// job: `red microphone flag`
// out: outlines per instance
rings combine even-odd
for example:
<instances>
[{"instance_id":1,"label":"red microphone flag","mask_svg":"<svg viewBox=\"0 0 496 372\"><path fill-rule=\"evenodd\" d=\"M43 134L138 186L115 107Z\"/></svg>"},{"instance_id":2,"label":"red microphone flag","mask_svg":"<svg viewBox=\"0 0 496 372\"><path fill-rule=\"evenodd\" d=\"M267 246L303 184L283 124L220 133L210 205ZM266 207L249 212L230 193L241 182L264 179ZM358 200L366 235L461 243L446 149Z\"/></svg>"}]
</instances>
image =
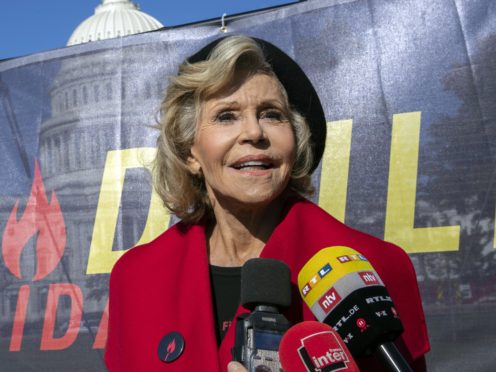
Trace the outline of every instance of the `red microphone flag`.
<instances>
[{"instance_id":1,"label":"red microphone flag","mask_svg":"<svg viewBox=\"0 0 496 372\"><path fill-rule=\"evenodd\" d=\"M284 372L331 372L338 371L359 372L359 369L353 359L348 349L336 331L326 324L315 321L307 321L297 324L289 329L284 335L280 343L279 352L280 361Z\"/></svg>"}]
</instances>

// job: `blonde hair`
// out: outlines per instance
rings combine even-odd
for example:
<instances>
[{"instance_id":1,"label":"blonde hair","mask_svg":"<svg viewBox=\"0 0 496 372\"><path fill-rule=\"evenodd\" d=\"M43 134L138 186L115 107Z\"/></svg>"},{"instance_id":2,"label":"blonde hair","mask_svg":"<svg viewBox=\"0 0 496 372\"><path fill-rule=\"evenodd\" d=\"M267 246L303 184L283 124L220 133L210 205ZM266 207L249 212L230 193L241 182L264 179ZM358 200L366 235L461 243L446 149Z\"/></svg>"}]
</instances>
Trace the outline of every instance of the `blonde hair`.
<instances>
[{"instance_id":1,"label":"blonde hair","mask_svg":"<svg viewBox=\"0 0 496 372\"><path fill-rule=\"evenodd\" d=\"M180 65L177 76L172 77L160 107L160 119L157 127L160 132L157 141L157 153L153 166L153 180L155 189L168 209L186 222L193 223L198 221L204 216L211 213L211 206L207 194L203 179L197 175L192 174L186 163L194 140L201 102L225 90L234 88L248 77L258 73L269 74L277 79L257 42L246 36L232 36L224 39L215 46L206 60L193 63L185 62ZM289 118L296 137L296 158L288 187L292 190L304 194L309 194L313 192L310 178L313 156L310 140L310 130L304 117L289 106L287 95L283 85L279 83L288 108Z\"/></svg>"}]
</instances>

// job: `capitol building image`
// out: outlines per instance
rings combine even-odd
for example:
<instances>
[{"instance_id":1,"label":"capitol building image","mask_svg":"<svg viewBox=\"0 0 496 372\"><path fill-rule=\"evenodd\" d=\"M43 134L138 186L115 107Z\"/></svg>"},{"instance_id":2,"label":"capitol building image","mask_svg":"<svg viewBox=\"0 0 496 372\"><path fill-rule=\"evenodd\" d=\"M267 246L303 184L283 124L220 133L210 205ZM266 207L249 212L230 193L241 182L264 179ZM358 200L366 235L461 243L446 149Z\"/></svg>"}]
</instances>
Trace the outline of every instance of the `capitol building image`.
<instances>
[{"instance_id":1,"label":"capitol building image","mask_svg":"<svg viewBox=\"0 0 496 372\"><path fill-rule=\"evenodd\" d=\"M77 285L84 294L83 313L102 313L107 300L106 292L108 275L87 275L88 255L95 222L95 215L102 185L102 177L108 152L133 147L155 147L156 131L152 126L156 123L160 101L170 72L165 70L163 60L169 51L164 43L146 43L117 48L100 49L96 52L69 55L60 62L60 67L49 87L50 115L41 124L39 135L39 162L41 174L48 199L54 191L63 213L67 237L63 256L55 270L40 282L32 279L37 263L35 238L30 240L30 246L22 256L23 280L11 275L11 283L2 290L0 321L10 323L16 310L19 285L29 285L30 292L25 325L40 323L44 317L48 283L69 283ZM131 0L102 0L92 16L83 21L69 38L68 46L152 31L163 27L159 21L143 12ZM150 195L143 192L143 184L151 190L151 177L145 167L127 170L115 238L112 250L122 250L132 247L141 236L149 207ZM69 298L62 298L56 317L68 319L72 304ZM2 220L7 221L10 211L6 215L2 211ZM14 205L15 200L7 198L8 205ZM17 218L23 216L21 207Z\"/></svg>"}]
</instances>

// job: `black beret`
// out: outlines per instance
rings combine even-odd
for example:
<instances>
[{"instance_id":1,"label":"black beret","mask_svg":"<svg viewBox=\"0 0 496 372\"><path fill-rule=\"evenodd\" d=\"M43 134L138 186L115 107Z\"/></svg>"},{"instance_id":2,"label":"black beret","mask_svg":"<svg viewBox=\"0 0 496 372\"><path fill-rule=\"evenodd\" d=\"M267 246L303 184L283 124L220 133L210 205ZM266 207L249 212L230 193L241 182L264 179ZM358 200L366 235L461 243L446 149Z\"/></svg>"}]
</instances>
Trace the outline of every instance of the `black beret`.
<instances>
[{"instance_id":1,"label":"black beret","mask_svg":"<svg viewBox=\"0 0 496 372\"><path fill-rule=\"evenodd\" d=\"M313 158L312 172L317 167L323 154L326 136L326 122L324 112L318 96L311 82L301 68L295 61L279 48L267 41L256 38L251 38L259 45L263 52L266 60L269 64L277 77L286 90L290 105L306 118L311 132L311 141L314 160ZM222 37L213 41L188 58L186 62L194 63L208 59L210 53L219 42L226 37Z\"/></svg>"}]
</instances>

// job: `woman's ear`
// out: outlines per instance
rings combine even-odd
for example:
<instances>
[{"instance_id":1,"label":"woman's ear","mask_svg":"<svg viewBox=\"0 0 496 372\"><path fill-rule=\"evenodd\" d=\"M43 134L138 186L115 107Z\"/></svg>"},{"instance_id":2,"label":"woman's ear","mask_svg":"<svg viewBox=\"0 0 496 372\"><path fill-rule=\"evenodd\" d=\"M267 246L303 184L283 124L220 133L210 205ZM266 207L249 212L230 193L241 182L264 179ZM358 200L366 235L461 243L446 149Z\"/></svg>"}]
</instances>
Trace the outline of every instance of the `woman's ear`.
<instances>
[{"instance_id":1,"label":"woman's ear","mask_svg":"<svg viewBox=\"0 0 496 372\"><path fill-rule=\"evenodd\" d=\"M187 159L187 166L192 174L198 176L202 175L201 174L201 166L199 162L191 152Z\"/></svg>"}]
</instances>

